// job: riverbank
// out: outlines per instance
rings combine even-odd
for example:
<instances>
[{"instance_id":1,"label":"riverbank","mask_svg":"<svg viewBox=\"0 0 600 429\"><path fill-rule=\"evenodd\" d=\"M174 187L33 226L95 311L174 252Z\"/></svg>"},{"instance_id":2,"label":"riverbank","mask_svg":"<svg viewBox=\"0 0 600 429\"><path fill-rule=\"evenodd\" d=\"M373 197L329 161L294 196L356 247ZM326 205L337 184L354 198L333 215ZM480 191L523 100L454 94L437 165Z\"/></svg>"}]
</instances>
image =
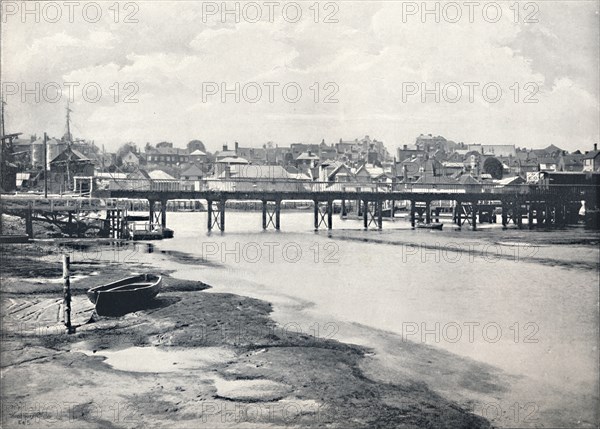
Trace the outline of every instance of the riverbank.
<instances>
[{"instance_id":1,"label":"riverbank","mask_svg":"<svg viewBox=\"0 0 600 429\"><path fill-rule=\"evenodd\" d=\"M176 279L163 269L164 288L152 308L117 318L98 318L88 324L91 309L84 296L86 288L135 273L156 270L147 261L130 258L91 258L100 249L81 241L74 246L66 247L53 242L21 245L14 251L16 264L2 264L2 426L69 427L290 427L489 427L488 423L429 389L426 384L411 377L388 379L378 369L377 358L368 347L345 344L318 333L310 334L276 324L271 317L272 305L264 301L229 293L207 292L210 286L198 281ZM73 306L78 326L76 335L66 335L57 318L61 293L59 253L68 248L77 250L73 257ZM196 261L169 255L180 263L198 265ZM2 255L7 258L10 251L4 246ZM406 363L406 373L412 373L411 364ZM99 248L105 253L112 247Z\"/></svg>"}]
</instances>

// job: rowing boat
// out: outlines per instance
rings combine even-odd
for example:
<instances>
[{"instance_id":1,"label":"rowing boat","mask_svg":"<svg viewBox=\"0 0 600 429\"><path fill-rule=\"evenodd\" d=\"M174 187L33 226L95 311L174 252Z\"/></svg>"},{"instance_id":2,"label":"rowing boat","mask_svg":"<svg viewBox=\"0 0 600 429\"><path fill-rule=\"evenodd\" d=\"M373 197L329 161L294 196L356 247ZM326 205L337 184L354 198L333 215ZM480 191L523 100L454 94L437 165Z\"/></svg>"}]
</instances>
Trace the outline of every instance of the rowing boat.
<instances>
[{"instance_id":1,"label":"rowing boat","mask_svg":"<svg viewBox=\"0 0 600 429\"><path fill-rule=\"evenodd\" d=\"M438 230L442 230L443 226L443 223L418 223L416 226L416 228L425 229Z\"/></svg>"},{"instance_id":2,"label":"rowing boat","mask_svg":"<svg viewBox=\"0 0 600 429\"><path fill-rule=\"evenodd\" d=\"M147 307L152 300L159 292L162 282L162 277L151 274L144 274L130 277L105 285L95 287L88 290L87 295L90 301L95 304L97 315L120 315Z\"/></svg>"}]
</instances>

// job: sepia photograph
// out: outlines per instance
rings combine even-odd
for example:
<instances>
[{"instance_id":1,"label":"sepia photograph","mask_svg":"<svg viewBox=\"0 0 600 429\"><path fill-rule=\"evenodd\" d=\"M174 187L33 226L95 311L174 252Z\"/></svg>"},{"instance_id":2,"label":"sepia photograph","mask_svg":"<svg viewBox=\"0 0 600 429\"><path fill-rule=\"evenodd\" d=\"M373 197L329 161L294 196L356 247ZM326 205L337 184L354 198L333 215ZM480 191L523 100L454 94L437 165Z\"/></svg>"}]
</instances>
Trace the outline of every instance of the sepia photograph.
<instances>
[{"instance_id":1,"label":"sepia photograph","mask_svg":"<svg viewBox=\"0 0 600 429\"><path fill-rule=\"evenodd\" d=\"M294 0L120 0L72 1L0 0L0 429L58 429L205 429L320 428L355 429L600 428L600 0Z\"/></svg>"}]
</instances>

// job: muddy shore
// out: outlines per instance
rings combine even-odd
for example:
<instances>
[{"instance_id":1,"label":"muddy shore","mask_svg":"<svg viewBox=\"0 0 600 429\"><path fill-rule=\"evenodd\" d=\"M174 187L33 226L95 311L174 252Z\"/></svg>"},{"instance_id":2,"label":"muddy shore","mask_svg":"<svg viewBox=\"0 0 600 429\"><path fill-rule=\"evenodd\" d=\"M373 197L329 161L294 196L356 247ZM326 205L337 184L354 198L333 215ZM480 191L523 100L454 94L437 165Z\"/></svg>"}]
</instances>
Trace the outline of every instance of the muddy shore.
<instances>
[{"instance_id":1,"label":"muddy shore","mask_svg":"<svg viewBox=\"0 0 600 429\"><path fill-rule=\"evenodd\" d=\"M203 283L174 279L164 272L164 287L152 308L116 318L91 317L91 309L84 296L86 288L134 273L152 271L152 267L137 262L74 260L72 290L75 323L79 325L75 335L66 335L59 321L61 291L59 254L74 246L51 241L3 247L1 299L2 317L2 426L8 428L29 425L35 427L240 427L431 427L466 428L489 427L488 422L431 391L426 384L412 379L387 381L379 374L373 377L372 354L369 349L286 329L270 319L271 305L265 301L224 293L205 293L210 286Z\"/></svg>"}]
</instances>

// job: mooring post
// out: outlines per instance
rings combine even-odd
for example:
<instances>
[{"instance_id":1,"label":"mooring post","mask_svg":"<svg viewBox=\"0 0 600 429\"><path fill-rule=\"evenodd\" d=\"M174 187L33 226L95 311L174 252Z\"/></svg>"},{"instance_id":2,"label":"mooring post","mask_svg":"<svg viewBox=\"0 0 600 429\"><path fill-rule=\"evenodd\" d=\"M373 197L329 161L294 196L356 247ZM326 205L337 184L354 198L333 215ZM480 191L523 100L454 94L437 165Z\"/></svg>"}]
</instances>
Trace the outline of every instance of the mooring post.
<instances>
[{"instance_id":1,"label":"mooring post","mask_svg":"<svg viewBox=\"0 0 600 429\"><path fill-rule=\"evenodd\" d=\"M32 210L32 204L33 203L29 202L28 207L26 214L26 234L29 238L33 238L33 223L32 219L33 215Z\"/></svg>"},{"instance_id":2,"label":"mooring post","mask_svg":"<svg viewBox=\"0 0 600 429\"><path fill-rule=\"evenodd\" d=\"M63 316L68 335L69 334L75 333L75 328L71 324L71 301L70 278L70 256L65 254L63 256L63 309L64 313Z\"/></svg>"},{"instance_id":3,"label":"mooring post","mask_svg":"<svg viewBox=\"0 0 600 429\"><path fill-rule=\"evenodd\" d=\"M209 232L212 230L213 218L213 204L212 200L207 200L207 228Z\"/></svg>"},{"instance_id":4,"label":"mooring post","mask_svg":"<svg viewBox=\"0 0 600 429\"><path fill-rule=\"evenodd\" d=\"M414 228L415 228L416 224L415 220L416 204L415 200L411 200L410 203L410 217L411 227Z\"/></svg>"},{"instance_id":5,"label":"mooring post","mask_svg":"<svg viewBox=\"0 0 600 429\"><path fill-rule=\"evenodd\" d=\"M327 203L327 226L330 231L332 228L333 208L333 202L332 200L328 200Z\"/></svg>"},{"instance_id":6,"label":"mooring post","mask_svg":"<svg viewBox=\"0 0 600 429\"><path fill-rule=\"evenodd\" d=\"M368 200L364 200L363 205L363 219L364 229L367 230L368 228L368 222L369 208L369 204Z\"/></svg>"},{"instance_id":7,"label":"mooring post","mask_svg":"<svg viewBox=\"0 0 600 429\"><path fill-rule=\"evenodd\" d=\"M275 205L275 228L276 230L280 230L280 224L281 204L281 200L276 200Z\"/></svg>"},{"instance_id":8,"label":"mooring post","mask_svg":"<svg viewBox=\"0 0 600 429\"><path fill-rule=\"evenodd\" d=\"M267 202L266 200L262 200L262 226L263 230L266 230L267 228Z\"/></svg>"}]
</instances>

